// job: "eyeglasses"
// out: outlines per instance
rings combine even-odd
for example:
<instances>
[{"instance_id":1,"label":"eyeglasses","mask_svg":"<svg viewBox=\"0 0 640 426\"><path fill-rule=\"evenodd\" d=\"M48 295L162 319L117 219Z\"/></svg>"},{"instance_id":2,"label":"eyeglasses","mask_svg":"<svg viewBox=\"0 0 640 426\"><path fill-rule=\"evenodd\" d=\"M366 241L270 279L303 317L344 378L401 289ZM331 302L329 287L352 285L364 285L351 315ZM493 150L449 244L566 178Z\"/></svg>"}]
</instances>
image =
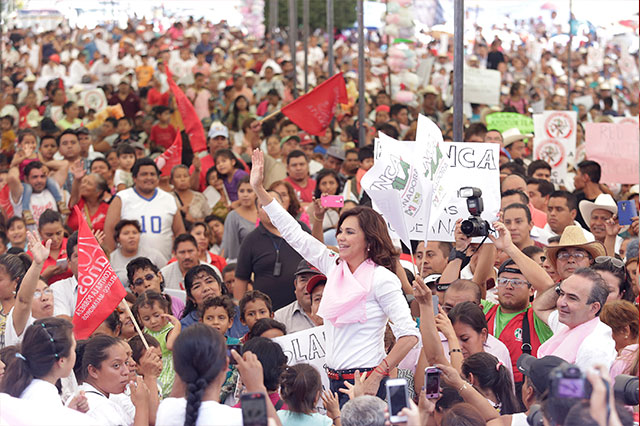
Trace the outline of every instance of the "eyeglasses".
<instances>
[{"instance_id":1,"label":"eyeglasses","mask_svg":"<svg viewBox=\"0 0 640 426\"><path fill-rule=\"evenodd\" d=\"M510 285L514 288L520 288L526 286L530 287L530 283L525 280L519 279L499 278L498 277L497 282L498 287L507 287L505 286Z\"/></svg>"},{"instance_id":2,"label":"eyeglasses","mask_svg":"<svg viewBox=\"0 0 640 426\"><path fill-rule=\"evenodd\" d=\"M587 256L588 258L588 253L582 251L574 252L570 252L564 251L557 254L557 260L568 260L572 257L577 261L584 260Z\"/></svg>"},{"instance_id":3,"label":"eyeglasses","mask_svg":"<svg viewBox=\"0 0 640 426\"><path fill-rule=\"evenodd\" d=\"M606 264L610 263L616 268L620 269L624 269L625 267L624 262L621 260L613 257L605 256L599 256L595 258L595 263L598 264Z\"/></svg>"},{"instance_id":4,"label":"eyeglasses","mask_svg":"<svg viewBox=\"0 0 640 426\"><path fill-rule=\"evenodd\" d=\"M53 290L49 288L47 288L42 291L40 291L36 290L33 294L33 298L35 299L39 299L44 295L49 296L53 295Z\"/></svg>"},{"instance_id":5,"label":"eyeglasses","mask_svg":"<svg viewBox=\"0 0 640 426\"><path fill-rule=\"evenodd\" d=\"M143 276L145 277L139 278L133 282L133 285L137 287L143 285L145 281L149 281L153 280L156 276L155 274L150 273Z\"/></svg>"}]
</instances>

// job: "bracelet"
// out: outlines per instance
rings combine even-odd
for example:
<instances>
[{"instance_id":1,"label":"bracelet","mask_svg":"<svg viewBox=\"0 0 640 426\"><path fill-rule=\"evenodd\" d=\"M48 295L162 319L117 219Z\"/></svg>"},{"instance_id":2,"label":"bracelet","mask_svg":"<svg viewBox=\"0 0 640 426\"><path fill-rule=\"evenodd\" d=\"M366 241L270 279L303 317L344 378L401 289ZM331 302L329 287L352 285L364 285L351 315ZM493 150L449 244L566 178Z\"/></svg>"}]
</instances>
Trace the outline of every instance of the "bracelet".
<instances>
[{"instance_id":1,"label":"bracelet","mask_svg":"<svg viewBox=\"0 0 640 426\"><path fill-rule=\"evenodd\" d=\"M382 369L380 366L376 366L373 371L383 376L389 377L390 374Z\"/></svg>"},{"instance_id":2,"label":"bracelet","mask_svg":"<svg viewBox=\"0 0 640 426\"><path fill-rule=\"evenodd\" d=\"M384 362L386 366L386 370L389 371L390 371L390 367L386 359L384 358L383 358L382 362Z\"/></svg>"},{"instance_id":3,"label":"bracelet","mask_svg":"<svg viewBox=\"0 0 640 426\"><path fill-rule=\"evenodd\" d=\"M323 217L318 218L316 213L314 211L313 215L315 220L318 221L323 221Z\"/></svg>"},{"instance_id":4,"label":"bracelet","mask_svg":"<svg viewBox=\"0 0 640 426\"><path fill-rule=\"evenodd\" d=\"M468 388L467 383L468 382L464 382L464 384L458 389L458 393L459 393Z\"/></svg>"},{"instance_id":5,"label":"bracelet","mask_svg":"<svg viewBox=\"0 0 640 426\"><path fill-rule=\"evenodd\" d=\"M449 350L449 355L450 355L455 352L462 353L462 350L457 348Z\"/></svg>"}]
</instances>

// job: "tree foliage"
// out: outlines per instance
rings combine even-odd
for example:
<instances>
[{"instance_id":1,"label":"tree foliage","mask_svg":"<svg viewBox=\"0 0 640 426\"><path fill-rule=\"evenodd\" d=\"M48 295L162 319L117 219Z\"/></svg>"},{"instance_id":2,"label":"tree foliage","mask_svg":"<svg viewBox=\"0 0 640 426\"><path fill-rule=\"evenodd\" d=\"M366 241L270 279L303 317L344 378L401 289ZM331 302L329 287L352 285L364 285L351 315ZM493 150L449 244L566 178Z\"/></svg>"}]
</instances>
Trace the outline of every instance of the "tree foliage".
<instances>
[{"instance_id":1,"label":"tree foliage","mask_svg":"<svg viewBox=\"0 0 640 426\"><path fill-rule=\"evenodd\" d=\"M334 28L340 30L354 26L357 17L356 10L357 0L334 0ZM310 32L318 28L326 30L326 0L309 0L309 22ZM284 28L289 26L288 8L289 0L278 0L278 27ZM303 4L302 0L296 0L297 6L298 27L301 31L303 20ZM265 0L265 7L264 11L266 31L269 31L269 21L271 0Z\"/></svg>"}]
</instances>

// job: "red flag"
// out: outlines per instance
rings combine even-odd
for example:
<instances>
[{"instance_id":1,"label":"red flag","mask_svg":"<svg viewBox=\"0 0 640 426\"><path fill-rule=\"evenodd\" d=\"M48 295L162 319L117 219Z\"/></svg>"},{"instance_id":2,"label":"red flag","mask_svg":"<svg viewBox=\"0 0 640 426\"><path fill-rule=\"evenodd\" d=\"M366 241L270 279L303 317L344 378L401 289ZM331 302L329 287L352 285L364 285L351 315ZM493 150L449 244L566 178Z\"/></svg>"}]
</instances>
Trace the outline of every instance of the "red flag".
<instances>
[{"instance_id":1,"label":"red flag","mask_svg":"<svg viewBox=\"0 0 640 426\"><path fill-rule=\"evenodd\" d=\"M87 339L98 327L116 308L126 294L126 290L113 270L104 252L96 240L79 208L75 206L76 215L79 219L78 244L77 248L78 254L78 297L73 317L74 333L76 340Z\"/></svg>"},{"instance_id":2,"label":"red flag","mask_svg":"<svg viewBox=\"0 0 640 426\"><path fill-rule=\"evenodd\" d=\"M341 72L328 79L322 83L309 93L298 98L281 109L281 112L289 118L303 130L310 134L318 136L324 136L326 130L334 116L335 108L338 103L348 103L345 81Z\"/></svg>"},{"instance_id":3,"label":"red flag","mask_svg":"<svg viewBox=\"0 0 640 426\"><path fill-rule=\"evenodd\" d=\"M0 189L0 207L4 210L6 218L11 218L14 214L14 210L10 200L10 190L9 185L5 184L5 186Z\"/></svg>"},{"instance_id":4,"label":"red flag","mask_svg":"<svg viewBox=\"0 0 640 426\"><path fill-rule=\"evenodd\" d=\"M207 149L206 138L203 126L197 115L194 106L181 89L176 84L173 80L172 75L168 67L165 64L165 70L169 87L175 98L178 110L179 111L192 148L194 152L200 152Z\"/></svg>"},{"instance_id":5,"label":"red flag","mask_svg":"<svg viewBox=\"0 0 640 426\"><path fill-rule=\"evenodd\" d=\"M170 175L172 168L177 165L181 164L182 154L182 137L181 132L177 132L173 143L168 149L155 159L156 164L161 171L161 176L166 176Z\"/></svg>"}]
</instances>

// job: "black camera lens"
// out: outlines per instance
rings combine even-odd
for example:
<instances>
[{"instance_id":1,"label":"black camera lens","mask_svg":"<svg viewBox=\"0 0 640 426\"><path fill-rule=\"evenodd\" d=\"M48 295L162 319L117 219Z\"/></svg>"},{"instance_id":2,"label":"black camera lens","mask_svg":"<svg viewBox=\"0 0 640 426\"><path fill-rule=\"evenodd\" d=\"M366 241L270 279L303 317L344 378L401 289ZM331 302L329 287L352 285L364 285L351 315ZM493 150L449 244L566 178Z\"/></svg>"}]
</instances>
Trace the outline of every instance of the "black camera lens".
<instances>
[{"instance_id":1,"label":"black camera lens","mask_svg":"<svg viewBox=\"0 0 640 426\"><path fill-rule=\"evenodd\" d=\"M472 220L464 220L461 224L461 231L466 235L469 237L473 235L475 233L476 227L476 222Z\"/></svg>"},{"instance_id":2,"label":"black camera lens","mask_svg":"<svg viewBox=\"0 0 640 426\"><path fill-rule=\"evenodd\" d=\"M637 405L640 397L640 392L639 388L640 380L637 376L625 375L619 375L615 377L614 388L614 395L617 400L622 401L626 405Z\"/></svg>"}]
</instances>

